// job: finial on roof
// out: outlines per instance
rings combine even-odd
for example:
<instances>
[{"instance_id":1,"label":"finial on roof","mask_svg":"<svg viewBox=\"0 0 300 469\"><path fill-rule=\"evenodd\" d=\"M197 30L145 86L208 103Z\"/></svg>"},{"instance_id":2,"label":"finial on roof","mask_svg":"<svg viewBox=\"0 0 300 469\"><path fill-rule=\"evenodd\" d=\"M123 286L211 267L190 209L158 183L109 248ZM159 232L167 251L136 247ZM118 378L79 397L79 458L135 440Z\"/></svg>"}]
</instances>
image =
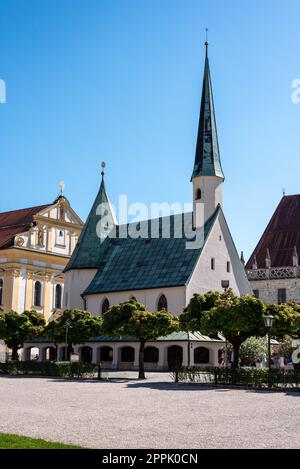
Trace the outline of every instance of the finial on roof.
<instances>
[{"instance_id":1,"label":"finial on roof","mask_svg":"<svg viewBox=\"0 0 300 469\"><path fill-rule=\"evenodd\" d=\"M240 259L242 264L245 265L244 253L245 252L241 251L241 255Z\"/></svg>"},{"instance_id":2,"label":"finial on roof","mask_svg":"<svg viewBox=\"0 0 300 469\"><path fill-rule=\"evenodd\" d=\"M293 261L293 267L298 267L299 264L298 257L297 247L295 245L294 247L292 259Z\"/></svg>"},{"instance_id":3,"label":"finial on roof","mask_svg":"<svg viewBox=\"0 0 300 469\"><path fill-rule=\"evenodd\" d=\"M265 266L268 270L271 266L271 259L270 252L269 248L267 248L266 253L265 264Z\"/></svg>"},{"instance_id":4,"label":"finial on roof","mask_svg":"<svg viewBox=\"0 0 300 469\"><path fill-rule=\"evenodd\" d=\"M65 186L65 182L62 180L61 182L60 180L59 187L60 187L59 196L62 197L64 193Z\"/></svg>"},{"instance_id":5,"label":"finial on roof","mask_svg":"<svg viewBox=\"0 0 300 469\"><path fill-rule=\"evenodd\" d=\"M206 35L206 40L205 44L206 50L206 58L208 55L208 48L209 44L208 39L208 30L209 32L208 28L205 29Z\"/></svg>"},{"instance_id":6,"label":"finial on roof","mask_svg":"<svg viewBox=\"0 0 300 469\"><path fill-rule=\"evenodd\" d=\"M282 191L284 197L286 194L286 188L283 188Z\"/></svg>"},{"instance_id":7,"label":"finial on roof","mask_svg":"<svg viewBox=\"0 0 300 469\"><path fill-rule=\"evenodd\" d=\"M106 163L103 161L102 160L101 166L102 170L101 172L102 180L104 178L104 174L105 174L104 170L106 166Z\"/></svg>"}]
</instances>

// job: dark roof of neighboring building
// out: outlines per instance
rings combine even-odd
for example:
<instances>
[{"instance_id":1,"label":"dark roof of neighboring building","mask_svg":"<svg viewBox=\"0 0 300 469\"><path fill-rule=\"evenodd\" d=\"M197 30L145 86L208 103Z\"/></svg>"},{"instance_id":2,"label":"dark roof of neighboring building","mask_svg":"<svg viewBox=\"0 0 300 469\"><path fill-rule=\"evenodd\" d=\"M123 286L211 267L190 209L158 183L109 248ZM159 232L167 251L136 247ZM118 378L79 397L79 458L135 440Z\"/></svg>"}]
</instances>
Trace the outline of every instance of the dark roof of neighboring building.
<instances>
[{"instance_id":1,"label":"dark roof of neighboring building","mask_svg":"<svg viewBox=\"0 0 300 469\"><path fill-rule=\"evenodd\" d=\"M282 267L291 266L293 257L294 248L296 247L299 256L300 254L300 195L283 196L259 242L246 265L246 269L252 269L254 261L254 256L256 256L258 268L264 268L267 249L269 249L271 261L271 267Z\"/></svg>"},{"instance_id":2,"label":"dark roof of neighboring building","mask_svg":"<svg viewBox=\"0 0 300 469\"><path fill-rule=\"evenodd\" d=\"M23 209L0 213L0 248L3 249L12 246L14 243L14 238L17 234L25 232L29 230L31 225L34 220L34 216L41 211L52 205L51 203L47 205L42 205Z\"/></svg>"},{"instance_id":3,"label":"dark roof of neighboring building","mask_svg":"<svg viewBox=\"0 0 300 469\"><path fill-rule=\"evenodd\" d=\"M213 96L209 62L207 52L207 43L206 46L206 54L201 103L197 142L194 168L193 171L192 178L199 176L216 176L224 179L224 176L221 164L216 122Z\"/></svg>"},{"instance_id":4,"label":"dark roof of neighboring building","mask_svg":"<svg viewBox=\"0 0 300 469\"><path fill-rule=\"evenodd\" d=\"M105 293L117 291L128 291L144 289L180 286L186 285L193 272L203 248L191 249L186 248L187 239L184 233L192 233L192 218L191 214L184 219L185 229L182 237L176 237L175 227L180 225L175 222L183 219L182 214L170 216L170 237L166 238L161 236L163 226L167 218L162 217L156 220L147 220L140 223L140 229L146 228L151 234L151 226L159 225L159 237L140 238L134 238L128 236L124 238L119 237L120 231L133 225L117 226L116 238L107 238L98 249L99 257L98 270L93 280L84 293L85 294ZM205 223L204 236L205 242L221 209L219 205L209 220Z\"/></svg>"}]
</instances>

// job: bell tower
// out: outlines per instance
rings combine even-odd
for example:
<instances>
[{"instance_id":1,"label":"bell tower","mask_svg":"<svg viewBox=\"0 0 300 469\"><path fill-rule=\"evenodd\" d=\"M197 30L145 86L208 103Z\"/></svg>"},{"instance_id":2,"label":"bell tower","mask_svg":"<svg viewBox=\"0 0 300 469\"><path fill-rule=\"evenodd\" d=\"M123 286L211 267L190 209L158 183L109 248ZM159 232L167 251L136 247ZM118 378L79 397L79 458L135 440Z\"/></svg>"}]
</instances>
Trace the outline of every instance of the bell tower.
<instances>
[{"instance_id":1,"label":"bell tower","mask_svg":"<svg viewBox=\"0 0 300 469\"><path fill-rule=\"evenodd\" d=\"M208 43L206 40L205 45L205 62L203 83L199 123L194 167L191 180L193 185L193 197L194 217L196 228L200 228L211 217L218 205L222 205L222 186L225 179L221 165L218 140L215 114L212 87L208 54Z\"/></svg>"}]
</instances>

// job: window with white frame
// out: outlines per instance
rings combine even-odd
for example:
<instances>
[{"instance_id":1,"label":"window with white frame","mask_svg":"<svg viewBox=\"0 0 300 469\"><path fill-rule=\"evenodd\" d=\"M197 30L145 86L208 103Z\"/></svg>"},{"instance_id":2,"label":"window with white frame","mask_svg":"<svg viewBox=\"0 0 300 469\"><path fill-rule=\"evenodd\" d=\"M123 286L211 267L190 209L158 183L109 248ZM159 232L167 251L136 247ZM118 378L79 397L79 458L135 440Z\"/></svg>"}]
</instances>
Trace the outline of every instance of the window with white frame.
<instances>
[{"instance_id":1,"label":"window with white frame","mask_svg":"<svg viewBox=\"0 0 300 469\"><path fill-rule=\"evenodd\" d=\"M42 307L42 285L40 281L36 281L34 285L34 306Z\"/></svg>"}]
</instances>

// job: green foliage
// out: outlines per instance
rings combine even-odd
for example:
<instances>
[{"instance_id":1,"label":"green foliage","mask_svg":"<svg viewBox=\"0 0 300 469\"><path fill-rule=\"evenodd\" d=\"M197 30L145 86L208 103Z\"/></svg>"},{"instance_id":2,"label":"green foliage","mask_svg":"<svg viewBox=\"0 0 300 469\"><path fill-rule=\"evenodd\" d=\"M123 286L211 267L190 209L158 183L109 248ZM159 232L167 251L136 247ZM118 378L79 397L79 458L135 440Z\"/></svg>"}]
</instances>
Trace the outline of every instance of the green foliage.
<instances>
[{"instance_id":1,"label":"green foliage","mask_svg":"<svg viewBox=\"0 0 300 469\"><path fill-rule=\"evenodd\" d=\"M167 335L177 330L179 326L179 322L178 317L166 311L154 312L149 312L144 305L139 303L134 300L130 300L113 306L104 314L103 319L102 328L104 334L111 335L117 337L123 337L127 336L140 339L147 341L154 340L161 336Z\"/></svg>"},{"instance_id":2,"label":"green foliage","mask_svg":"<svg viewBox=\"0 0 300 469\"><path fill-rule=\"evenodd\" d=\"M57 343L65 341L66 329L66 321L69 321L70 325L68 329L68 343L75 344L81 344L96 336L101 335L102 331L101 326L102 322L100 317L93 315L87 311L79 310L65 310L62 316L56 320L51 322L46 326L44 336Z\"/></svg>"},{"instance_id":3,"label":"green foliage","mask_svg":"<svg viewBox=\"0 0 300 469\"><path fill-rule=\"evenodd\" d=\"M180 326L181 330L195 332L200 330L202 317L204 312L211 310L224 295L218 292L214 292L210 291L203 295L198 294L194 294L189 303L180 316Z\"/></svg>"},{"instance_id":4,"label":"green foliage","mask_svg":"<svg viewBox=\"0 0 300 469\"><path fill-rule=\"evenodd\" d=\"M262 336L266 334L263 318L266 308L262 301L250 295L246 295L241 298L235 295L232 291L228 291L217 303L215 307L204 313L201 322L201 332L208 334L216 334L220 331L233 346L234 352L234 366L238 368L239 362L239 350L242 343L250 337L255 336Z\"/></svg>"},{"instance_id":5,"label":"green foliage","mask_svg":"<svg viewBox=\"0 0 300 469\"><path fill-rule=\"evenodd\" d=\"M113 306L104 314L103 319L102 328L104 334L119 337L130 337L139 339L140 343L139 358L139 378L145 379L144 366L144 350L146 342L157 339L158 337L170 334L179 329L179 321L178 317L164 310L157 312L149 312L145 306L133 299Z\"/></svg>"},{"instance_id":6,"label":"green foliage","mask_svg":"<svg viewBox=\"0 0 300 469\"><path fill-rule=\"evenodd\" d=\"M251 337L241 344L240 351L240 356L241 366L250 366L258 360L262 361L262 360L266 358L268 354L268 347L265 339L261 338Z\"/></svg>"},{"instance_id":7,"label":"green foliage","mask_svg":"<svg viewBox=\"0 0 300 469\"><path fill-rule=\"evenodd\" d=\"M198 367L182 367L172 373L173 378L175 382L194 383L224 385L231 385L248 387L253 388L265 388L270 387L279 389L292 388L300 388L300 370L271 369L270 376L268 368L257 368L253 367L235 368L211 367L202 368Z\"/></svg>"},{"instance_id":8,"label":"green foliage","mask_svg":"<svg viewBox=\"0 0 300 469\"><path fill-rule=\"evenodd\" d=\"M90 363L60 362L54 362L46 361L48 362L28 361L12 361L5 363L0 363L0 374L17 375L29 375L46 376L68 378L75 378L73 377L81 378L91 376L93 376L96 370L95 365Z\"/></svg>"},{"instance_id":9,"label":"green foliage","mask_svg":"<svg viewBox=\"0 0 300 469\"><path fill-rule=\"evenodd\" d=\"M22 348L24 341L36 338L43 334L45 326L45 320L40 314L34 311L26 311L21 314L14 311L11 311L0 317L0 339L3 339L8 348L12 349L13 355L13 359L17 359L17 355L18 349Z\"/></svg>"},{"instance_id":10,"label":"green foliage","mask_svg":"<svg viewBox=\"0 0 300 469\"><path fill-rule=\"evenodd\" d=\"M267 305L267 312L275 317L274 323L272 329L272 336L280 340L284 340L285 337L288 336L295 338L300 338L300 305L292 302L288 302L290 303L280 305L274 304Z\"/></svg>"}]
</instances>

